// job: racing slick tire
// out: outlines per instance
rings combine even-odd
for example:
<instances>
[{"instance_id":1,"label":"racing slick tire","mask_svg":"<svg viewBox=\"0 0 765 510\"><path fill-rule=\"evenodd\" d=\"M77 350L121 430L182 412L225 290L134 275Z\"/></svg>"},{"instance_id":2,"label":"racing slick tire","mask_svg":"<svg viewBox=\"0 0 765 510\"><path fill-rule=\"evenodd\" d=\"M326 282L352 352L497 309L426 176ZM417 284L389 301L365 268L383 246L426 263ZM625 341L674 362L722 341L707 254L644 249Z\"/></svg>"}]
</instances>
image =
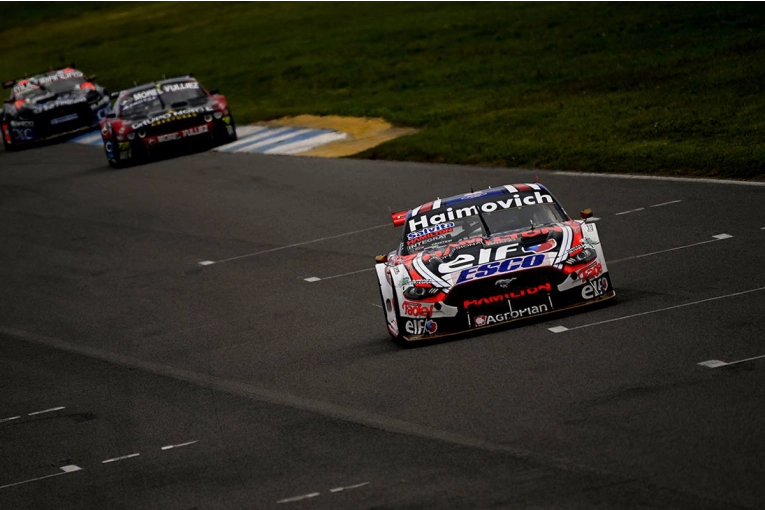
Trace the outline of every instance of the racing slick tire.
<instances>
[{"instance_id":1,"label":"racing slick tire","mask_svg":"<svg viewBox=\"0 0 765 510\"><path fill-rule=\"evenodd\" d=\"M213 142L215 146L219 146L235 142L238 138L236 130L236 126L233 115L230 114L230 126L232 127L233 133L229 135L226 128L226 125L222 123L217 123L216 122L217 126L213 133Z\"/></svg>"},{"instance_id":2,"label":"racing slick tire","mask_svg":"<svg viewBox=\"0 0 765 510\"><path fill-rule=\"evenodd\" d=\"M5 138L5 136L0 133L0 135L3 139L3 143L5 150L9 152L17 151L21 148L12 143L9 143Z\"/></svg>"}]
</instances>

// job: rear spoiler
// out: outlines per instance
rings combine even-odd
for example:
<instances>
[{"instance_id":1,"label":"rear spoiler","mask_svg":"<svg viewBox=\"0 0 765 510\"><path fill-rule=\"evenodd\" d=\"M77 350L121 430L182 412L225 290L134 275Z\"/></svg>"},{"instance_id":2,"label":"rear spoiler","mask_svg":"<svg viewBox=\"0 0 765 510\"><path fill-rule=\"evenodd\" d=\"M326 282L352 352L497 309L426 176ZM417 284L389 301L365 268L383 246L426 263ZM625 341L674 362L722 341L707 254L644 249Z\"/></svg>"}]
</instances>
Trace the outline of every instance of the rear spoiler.
<instances>
[{"instance_id":1,"label":"rear spoiler","mask_svg":"<svg viewBox=\"0 0 765 510\"><path fill-rule=\"evenodd\" d=\"M408 210L397 212L391 212L391 216L393 223L394 227L402 226L406 223L406 218L409 212Z\"/></svg>"}]
</instances>

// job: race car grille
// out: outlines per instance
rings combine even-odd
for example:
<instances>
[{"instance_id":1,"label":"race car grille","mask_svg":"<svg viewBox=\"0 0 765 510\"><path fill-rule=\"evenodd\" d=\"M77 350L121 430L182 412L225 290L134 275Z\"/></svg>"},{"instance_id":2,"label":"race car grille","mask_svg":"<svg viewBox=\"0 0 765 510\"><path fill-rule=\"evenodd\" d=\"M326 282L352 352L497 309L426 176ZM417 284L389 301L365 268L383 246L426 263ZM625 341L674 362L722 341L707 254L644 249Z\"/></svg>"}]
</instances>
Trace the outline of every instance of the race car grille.
<instances>
[{"instance_id":1,"label":"race car grille","mask_svg":"<svg viewBox=\"0 0 765 510\"><path fill-rule=\"evenodd\" d=\"M565 275L556 269L548 267L539 269L531 269L468 282L454 287L448 295L444 302L451 306L462 307L464 301L478 298L496 296L511 292L518 292L530 289L536 289L546 284L550 284L552 290L555 290L557 285L564 280Z\"/></svg>"},{"instance_id":2,"label":"race car grille","mask_svg":"<svg viewBox=\"0 0 765 510\"><path fill-rule=\"evenodd\" d=\"M204 123L203 116L194 116L189 118L181 118L159 123L156 125L146 128L147 134L151 136L171 133L190 128L196 127Z\"/></svg>"}]
</instances>

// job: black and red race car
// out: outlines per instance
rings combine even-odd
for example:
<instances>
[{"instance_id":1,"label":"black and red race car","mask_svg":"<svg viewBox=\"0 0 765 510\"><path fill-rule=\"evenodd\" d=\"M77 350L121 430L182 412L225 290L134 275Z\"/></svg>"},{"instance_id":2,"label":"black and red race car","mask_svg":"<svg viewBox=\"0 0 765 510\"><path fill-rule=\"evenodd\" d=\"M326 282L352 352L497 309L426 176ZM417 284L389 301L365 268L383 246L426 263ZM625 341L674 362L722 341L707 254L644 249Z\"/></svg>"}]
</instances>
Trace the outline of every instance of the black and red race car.
<instances>
[{"instance_id":1,"label":"black and red race car","mask_svg":"<svg viewBox=\"0 0 765 510\"><path fill-rule=\"evenodd\" d=\"M540 183L502 186L433 201L410 210L391 214L394 225L405 227L398 249L376 258L376 269L386 326L392 338L402 344L495 326L607 300L615 296L595 224L586 220L592 215L590 210L582 211L582 220L573 220L548 190Z\"/></svg>"},{"instance_id":2,"label":"black and red race car","mask_svg":"<svg viewBox=\"0 0 765 510\"><path fill-rule=\"evenodd\" d=\"M192 75L153 82L122 91L114 95L116 99L113 112L101 123L101 133L109 166L117 168L148 159L151 155L184 145L197 147L201 144L211 147L235 141L237 137L235 124L226 99L215 90L207 91Z\"/></svg>"},{"instance_id":3,"label":"black and red race car","mask_svg":"<svg viewBox=\"0 0 765 510\"><path fill-rule=\"evenodd\" d=\"M111 110L109 97L105 90L95 82L95 76L87 77L73 66L36 74L29 77L10 80L3 83L3 88L12 88L10 98L4 102L0 123L4 145L7 150L14 150L37 143L97 128L100 122Z\"/></svg>"}]
</instances>

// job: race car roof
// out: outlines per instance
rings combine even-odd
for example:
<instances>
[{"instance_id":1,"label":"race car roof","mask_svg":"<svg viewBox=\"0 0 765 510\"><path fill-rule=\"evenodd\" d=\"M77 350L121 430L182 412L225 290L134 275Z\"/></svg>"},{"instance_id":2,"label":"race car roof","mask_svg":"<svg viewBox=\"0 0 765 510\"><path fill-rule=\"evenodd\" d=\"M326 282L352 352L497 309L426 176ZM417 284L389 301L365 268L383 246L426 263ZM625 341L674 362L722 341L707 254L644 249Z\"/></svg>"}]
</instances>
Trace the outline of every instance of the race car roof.
<instances>
[{"instance_id":1,"label":"race car roof","mask_svg":"<svg viewBox=\"0 0 765 510\"><path fill-rule=\"evenodd\" d=\"M403 225L414 216L430 212L440 208L446 208L456 206L466 200L472 200L480 198L489 199L499 197L503 195L511 195L521 193L527 193L536 191L547 192L547 190L542 184L536 183L520 183L518 184L506 185L462 194L443 199L439 199L423 204L408 211L403 211L391 213L394 225L399 226Z\"/></svg>"},{"instance_id":2,"label":"race car roof","mask_svg":"<svg viewBox=\"0 0 765 510\"><path fill-rule=\"evenodd\" d=\"M143 84L135 86L131 88L120 91L118 95L122 95L140 91L148 87L152 87L161 86L167 84L177 83L191 81L198 81L193 76L189 75L188 76L184 76L143 83Z\"/></svg>"}]
</instances>

